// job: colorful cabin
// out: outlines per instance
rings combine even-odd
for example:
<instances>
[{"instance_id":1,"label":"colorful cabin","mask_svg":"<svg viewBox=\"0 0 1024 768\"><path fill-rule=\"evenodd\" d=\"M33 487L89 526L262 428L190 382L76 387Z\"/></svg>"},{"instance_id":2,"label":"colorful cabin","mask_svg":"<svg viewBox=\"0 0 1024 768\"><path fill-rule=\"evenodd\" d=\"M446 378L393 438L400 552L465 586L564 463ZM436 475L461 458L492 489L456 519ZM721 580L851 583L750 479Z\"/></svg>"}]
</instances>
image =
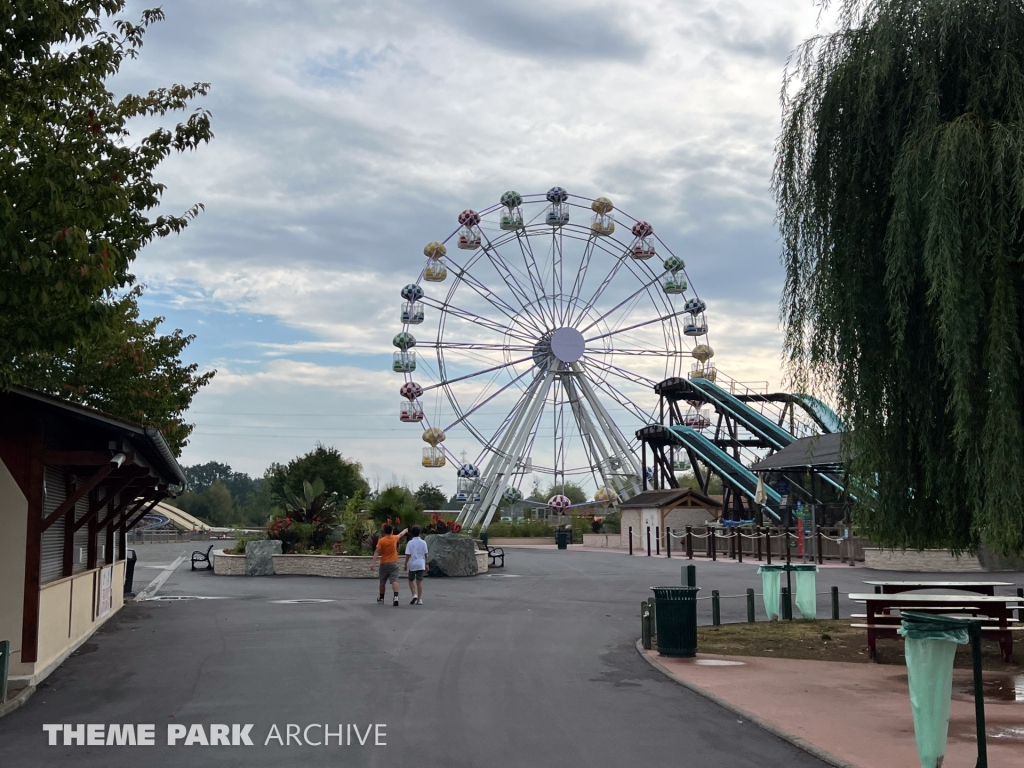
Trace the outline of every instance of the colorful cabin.
<instances>
[{"instance_id":1,"label":"colorful cabin","mask_svg":"<svg viewBox=\"0 0 1024 768\"><path fill-rule=\"evenodd\" d=\"M698 337L706 335L708 330L706 321L703 314L698 316L691 316L686 319L683 326L683 334L690 337Z\"/></svg>"},{"instance_id":2,"label":"colorful cabin","mask_svg":"<svg viewBox=\"0 0 1024 768\"><path fill-rule=\"evenodd\" d=\"M416 354L412 351L402 351L393 353L393 371L400 373L410 373L416 370Z\"/></svg>"},{"instance_id":3,"label":"colorful cabin","mask_svg":"<svg viewBox=\"0 0 1024 768\"><path fill-rule=\"evenodd\" d=\"M458 503L464 503L468 502L469 498L469 494L465 491L458 491L455 495L455 501Z\"/></svg>"},{"instance_id":4,"label":"colorful cabin","mask_svg":"<svg viewBox=\"0 0 1024 768\"><path fill-rule=\"evenodd\" d=\"M446 439L446 434L442 429L435 427L431 427L423 432L422 437L423 441L435 447L441 443Z\"/></svg>"},{"instance_id":5,"label":"colorful cabin","mask_svg":"<svg viewBox=\"0 0 1024 768\"><path fill-rule=\"evenodd\" d=\"M691 353L693 357L703 363L707 362L709 360L714 356L714 351L708 344L697 344L694 348Z\"/></svg>"},{"instance_id":6,"label":"colorful cabin","mask_svg":"<svg viewBox=\"0 0 1024 768\"><path fill-rule=\"evenodd\" d=\"M500 215L499 222L500 229L507 231L517 230L523 228L523 216L519 209L503 210Z\"/></svg>"},{"instance_id":7,"label":"colorful cabin","mask_svg":"<svg viewBox=\"0 0 1024 768\"><path fill-rule=\"evenodd\" d=\"M422 396L423 390L421 386L415 382L410 381L403 384L400 389L400 394L405 398L409 400L414 400Z\"/></svg>"},{"instance_id":8,"label":"colorful cabin","mask_svg":"<svg viewBox=\"0 0 1024 768\"><path fill-rule=\"evenodd\" d=\"M680 295L685 293L688 287L688 284L685 278L676 274L669 274L662 282L663 289L666 294L673 295Z\"/></svg>"},{"instance_id":9,"label":"colorful cabin","mask_svg":"<svg viewBox=\"0 0 1024 768\"><path fill-rule=\"evenodd\" d=\"M401 307L401 322L404 324L419 324L423 322L425 317L423 304L419 302L406 302Z\"/></svg>"},{"instance_id":10,"label":"colorful cabin","mask_svg":"<svg viewBox=\"0 0 1024 768\"><path fill-rule=\"evenodd\" d=\"M630 254L633 259L644 260L651 258L656 255L656 249L652 239L653 235L653 228L647 221L638 221L632 226L631 231L635 238L630 250Z\"/></svg>"},{"instance_id":11,"label":"colorful cabin","mask_svg":"<svg viewBox=\"0 0 1024 768\"><path fill-rule=\"evenodd\" d=\"M686 426L696 430L702 430L711 425L710 419L700 410L692 409L683 416L682 423Z\"/></svg>"},{"instance_id":12,"label":"colorful cabin","mask_svg":"<svg viewBox=\"0 0 1024 768\"><path fill-rule=\"evenodd\" d=\"M566 204L568 197L567 191L560 187L553 187L546 193L546 199L552 204L546 215L545 221L548 225L554 227L561 227L568 223L570 219L568 208Z\"/></svg>"},{"instance_id":13,"label":"colorful cabin","mask_svg":"<svg viewBox=\"0 0 1024 768\"><path fill-rule=\"evenodd\" d=\"M448 273L446 266L442 263L434 260L429 260L424 270L424 280L430 282L442 282L446 280Z\"/></svg>"},{"instance_id":14,"label":"colorful cabin","mask_svg":"<svg viewBox=\"0 0 1024 768\"><path fill-rule=\"evenodd\" d=\"M702 378L714 383L717 377L717 371L714 365L708 365L699 362L693 364L687 378L693 379L698 378Z\"/></svg>"},{"instance_id":15,"label":"colorful cabin","mask_svg":"<svg viewBox=\"0 0 1024 768\"><path fill-rule=\"evenodd\" d=\"M478 468L471 463L465 463L457 471L457 475L459 478L478 479L480 475Z\"/></svg>"},{"instance_id":16,"label":"colorful cabin","mask_svg":"<svg viewBox=\"0 0 1024 768\"><path fill-rule=\"evenodd\" d=\"M400 294L403 299L411 302L420 300L424 294L422 287L414 283L406 285L402 288Z\"/></svg>"},{"instance_id":17,"label":"colorful cabin","mask_svg":"<svg viewBox=\"0 0 1024 768\"><path fill-rule=\"evenodd\" d=\"M663 265L664 269L668 272L675 273L685 269L685 262L681 259L673 255L672 255L664 260Z\"/></svg>"},{"instance_id":18,"label":"colorful cabin","mask_svg":"<svg viewBox=\"0 0 1024 768\"><path fill-rule=\"evenodd\" d=\"M422 454L422 466L430 468L440 468L446 466L446 458L442 449L435 447L424 447Z\"/></svg>"},{"instance_id":19,"label":"colorful cabin","mask_svg":"<svg viewBox=\"0 0 1024 768\"><path fill-rule=\"evenodd\" d=\"M463 227L458 236L457 244L458 248L465 250L475 250L481 246L482 238L479 227L480 217L478 213L470 208L460 213L458 217L458 221Z\"/></svg>"},{"instance_id":20,"label":"colorful cabin","mask_svg":"<svg viewBox=\"0 0 1024 768\"><path fill-rule=\"evenodd\" d=\"M595 493L593 500L601 504L609 504L616 496L615 492L607 487L600 487Z\"/></svg>"},{"instance_id":21,"label":"colorful cabin","mask_svg":"<svg viewBox=\"0 0 1024 768\"><path fill-rule=\"evenodd\" d=\"M600 197L591 202L591 207L594 212L591 224L591 229L593 233L599 236L607 236L612 234L615 230L615 224L612 212L614 207L611 200L606 197Z\"/></svg>"},{"instance_id":22,"label":"colorful cabin","mask_svg":"<svg viewBox=\"0 0 1024 768\"><path fill-rule=\"evenodd\" d=\"M400 405L400 421L408 423L422 421L424 417L424 412L422 407L418 401L414 400L403 400Z\"/></svg>"},{"instance_id":23,"label":"colorful cabin","mask_svg":"<svg viewBox=\"0 0 1024 768\"><path fill-rule=\"evenodd\" d=\"M437 241L432 241L425 246L423 252L426 257L433 260L437 260L446 255L446 249L445 245Z\"/></svg>"},{"instance_id":24,"label":"colorful cabin","mask_svg":"<svg viewBox=\"0 0 1024 768\"><path fill-rule=\"evenodd\" d=\"M704 312L706 308L706 304L700 299L695 297L687 301L684 305L684 311L689 313L692 315L696 315Z\"/></svg>"},{"instance_id":25,"label":"colorful cabin","mask_svg":"<svg viewBox=\"0 0 1024 768\"><path fill-rule=\"evenodd\" d=\"M405 351L410 349L416 346L416 339L411 333L403 331L397 334L393 339L393 345L399 349Z\"/></svg>"},{"instance_id":26,"label":"colorful cabin","mask_svg":"<svg viewBox=\"0 0 1024 768\"><path fill-rule=\"evenodd\" d=\"M559 494L551 497L548 501L548 507L553 510L560 511L566 509L571 506L572 502L567 496Z\"/></svg>"},{"instance_id":27,"label":"colorful cabin","mask_svg":"<svg viewBox=\"0 0 1024 768\"><path fill-rule=\"evenodd\" d=\"M507 487L503 493L502 496L505 501L509 503L517 503L523 499L523 493L514 487Z\"/></svg>"}]
</instances>

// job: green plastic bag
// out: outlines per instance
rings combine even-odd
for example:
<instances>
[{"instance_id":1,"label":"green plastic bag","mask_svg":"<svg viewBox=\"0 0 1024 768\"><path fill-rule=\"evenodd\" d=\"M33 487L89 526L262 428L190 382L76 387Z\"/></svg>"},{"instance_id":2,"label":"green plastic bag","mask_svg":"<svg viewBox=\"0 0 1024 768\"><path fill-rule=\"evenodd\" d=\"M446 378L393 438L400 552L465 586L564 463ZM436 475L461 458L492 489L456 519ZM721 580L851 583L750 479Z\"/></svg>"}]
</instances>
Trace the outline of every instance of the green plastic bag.
<instances>
[{"instance_id":1,"label":"green plastic bag","mask_svg":"<svg viewBox=\"0 0 1024 768\"><path fill-rule=\"evenodd\" d=\"M779 611L780 601L780 591L781 585L780 580L783 568L782 566L771 566L761 565L757 572L762 576L762 590L764 607L769 620L777 620L781 617Z\"/></svg>"},{"instance_id":2,"label":"green plastic bag","mask_svg":"<svg viewBox=\"0 0 1024 768\"><path fill-rule=\"evenodd\" d=\"M817 608L816 581L817 565L809 564L800 564L791 566L795 574L795 602L802 619L811 620L816 619Z\"/></svg>"},{"instance_id":3,"label":"green plastic bag","mask_svg":"<svg viewBox=\"0 0 1024 768\"><path fill-rule=\"evenodd\" d=\"M908 671L909 690L918 754L922 768L941 768L944 761L948 731L952 685L953 663L957 645L967 643L969 639L966 621L906 612L902 616L902 626L897 632L906 638L905 653Z\"/></svg>"}]
</instances>

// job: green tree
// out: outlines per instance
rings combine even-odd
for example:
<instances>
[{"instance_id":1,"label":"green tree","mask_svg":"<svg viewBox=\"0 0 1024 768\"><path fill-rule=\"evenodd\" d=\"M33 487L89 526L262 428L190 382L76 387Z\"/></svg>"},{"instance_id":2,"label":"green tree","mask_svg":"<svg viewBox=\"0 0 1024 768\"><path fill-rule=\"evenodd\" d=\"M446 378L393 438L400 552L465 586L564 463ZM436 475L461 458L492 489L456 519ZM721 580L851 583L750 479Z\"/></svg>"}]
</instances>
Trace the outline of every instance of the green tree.
<instances>
[{"instance_id":1,"label":"green tree","mask_svg":"<svg viewBox=\"0 0 1024 768\"><path fill-rule=\"evenodd\" d=\"M181 495L176 501L179 508L213 526L218 527L229 527L241 522L236 514L230 492L221 480L216 480L209 487L198 493L194 492L187 492Z\"/></svg>"},{"instance_id":2,"label":"green tree","mask_svg":"<svg viewBox=\"0 0 1024 768\"><path fill-rule=\"evenodd\" d=\"M114 301L101 301L105 311L103 324L93 326L72 346L57 353L37 351L17 358L14 366L20 383L78 403L96 408L128 420L160 428L174 454L179 456L194 426L183 419L196 393L212 379L214 372L199 373L197 364L184 364L179 356L195 337L177 330L166 336L156 330L163 319L140 320L137 300L140 290L136 288Z\"/></svg>"},{"instance_id":3,"label":"green tree","mask_svg":"<svg viewBox=\"0 0 1024 768\"><path fill-rule=\"evenodd\" d=\"M370 517L381 524L389 518L401 521L400 526L408 526L421 524L424 520L423 509L414 493L403 487L394 485L386 488L373 499L369 507Z\"/></svg>"},{"instance_id":4,"label":"green tree","mask_svg":"<svg viewBox=\"0 0 1024 768\"><path fill-rule=\"evenodd\" d=\"M415 495L422 509L439 510L446 508L447 502L447 498L439 486L424 482L416 491Z\"/></svg>"},{"instance_id":5,"label":"green tree","mask_svg":"<svg viewBox=\"0 0 1024 768\"><path fill-rule=\"evenodd\" d=\"M171 152L191 151L212 138L208 112L199 109L172 129L157 127L130 144L128 123L140 117L144 121L187 109L194 98L207 94L208 84L177 85L116 99L104 83L118 73L124 60L138 56L147 26L163 18L160 9L145 11L138 25L116 16L125 8L125 0L0 0L4 21L0 39L0 387L22 381L16 362L38 352L62 357L109 319L113 294L132 283L131 265L140 250L153 239L182 231L201 209L199 204L180 215L149 215L158 205L165 186L153 179L154 170Z\"/></svg>"},{"instance_id":6,"label":"green tree","mask_svg":"<svg viewBox=\"0 0 1024 768\"><path fill-rule=\"evenodd\" d=\"M811 382L835 398L846 424L849 466L859 500L858 519L876 541L887 546L974 549L983 541L1005 552L1024 552L1024 415L1022 411L1022 317L1024 297L1024 6L1001 0L841 0L838 31L808 40L793 59L784 83L784 112L774 177L786 275L781 310L785 326L785 348L794 382L802 388Z\"/></svg>"},{"instance_id":7,"label":"green tree","mask_svg":"<svg viewBox=\"0 0 1024 768\"><path fill-rule=\"evenodd\" d=\"M345 459L337 449L318 443L314 450L289 462L287 465L273 464L269 467L264 476L272 498L279 501L284 499L284 489L287 485L293 494L300 496L303 492L303 481L322 480L327 493L337 492L340 504L358 492L365 494L369 493L369 486L361 474L362 466L357 462Z\"/></svg>"},{"instance_id":8,"label":"green tree","mask_svg":"<svg viewBox=\"0 0 1024 768\"><path fill-rule=\"evenodd\" d=\"M700 491L700 486L696 476L692 469L675 475L680 488L688 488L693 490ZM721 477L719 475L712 473L709 480L707 493L710 495L721 495L723 492L723 485ZM702 472L707 474L707 468L702 466Z\"/></svg>"}]
</instances>

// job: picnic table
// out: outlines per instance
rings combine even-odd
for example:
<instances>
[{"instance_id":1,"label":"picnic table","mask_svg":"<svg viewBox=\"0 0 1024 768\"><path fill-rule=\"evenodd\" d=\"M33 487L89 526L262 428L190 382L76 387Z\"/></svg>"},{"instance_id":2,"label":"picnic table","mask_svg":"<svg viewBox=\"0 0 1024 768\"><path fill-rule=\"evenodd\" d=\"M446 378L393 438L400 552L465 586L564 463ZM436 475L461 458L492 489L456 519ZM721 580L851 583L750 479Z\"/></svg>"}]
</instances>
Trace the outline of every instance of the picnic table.
<instances>
[{"instance_id":1,"label":"picnic table","mask_svg":"<svg viewBox=\"0 0 1024 768\"><path fill-rule=\"evenodd\" d=\"M882 594L895 594L910 591L928 589L945 589L949 590L973 592L983 595L994 596L995 587L1013 587L1014 583L998 581L936 581L914 580L891 581L877 580L868 580L863 583L873 586L879 587Z\"/></svg>"},{"instance_id":2,"label":"picnic table","mask_svg":"<svg viewBox=\"0 0 1024 768\"><path fill-rule=\"evenodd\" d=\"M1012 633L1023 629L1013 617L1013 610L1024 603L1016 596L997 596L972 594L954 595L921 595L899 594L853 593L848 596L852 601L866 604L866 623L852 626L867 629L870 656L873 660L876 655L876 638L881 637L897 637L896 631L902 623L900 617L890 614L893 609L945 615L956 615L962 618L966 615L983 618L982 632L992 634L999 643L1003 657L1007 662L1012 660Z\"/></svg>"}]
</instances>

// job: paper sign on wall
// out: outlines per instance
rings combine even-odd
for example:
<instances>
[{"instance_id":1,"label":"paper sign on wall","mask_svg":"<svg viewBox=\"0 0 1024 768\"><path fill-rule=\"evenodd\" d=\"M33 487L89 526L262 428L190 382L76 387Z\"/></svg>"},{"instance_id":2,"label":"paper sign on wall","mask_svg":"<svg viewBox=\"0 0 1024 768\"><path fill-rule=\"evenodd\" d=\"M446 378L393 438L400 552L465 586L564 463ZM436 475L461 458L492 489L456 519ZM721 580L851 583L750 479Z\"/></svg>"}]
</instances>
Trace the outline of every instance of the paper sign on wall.
<instances>
[{"instance_id":1,"label":"paper sign on wall","mask_svg":"<svg viewBox=\"0 0 1024 768\"><path fill-rule=\"evenodd\" d=\"M110 612L112 605L112 588L113 566L112 565L101 568L100 577L100 589L98 615L100 617L104 616Z\"/></svg>"}]
</instances>

